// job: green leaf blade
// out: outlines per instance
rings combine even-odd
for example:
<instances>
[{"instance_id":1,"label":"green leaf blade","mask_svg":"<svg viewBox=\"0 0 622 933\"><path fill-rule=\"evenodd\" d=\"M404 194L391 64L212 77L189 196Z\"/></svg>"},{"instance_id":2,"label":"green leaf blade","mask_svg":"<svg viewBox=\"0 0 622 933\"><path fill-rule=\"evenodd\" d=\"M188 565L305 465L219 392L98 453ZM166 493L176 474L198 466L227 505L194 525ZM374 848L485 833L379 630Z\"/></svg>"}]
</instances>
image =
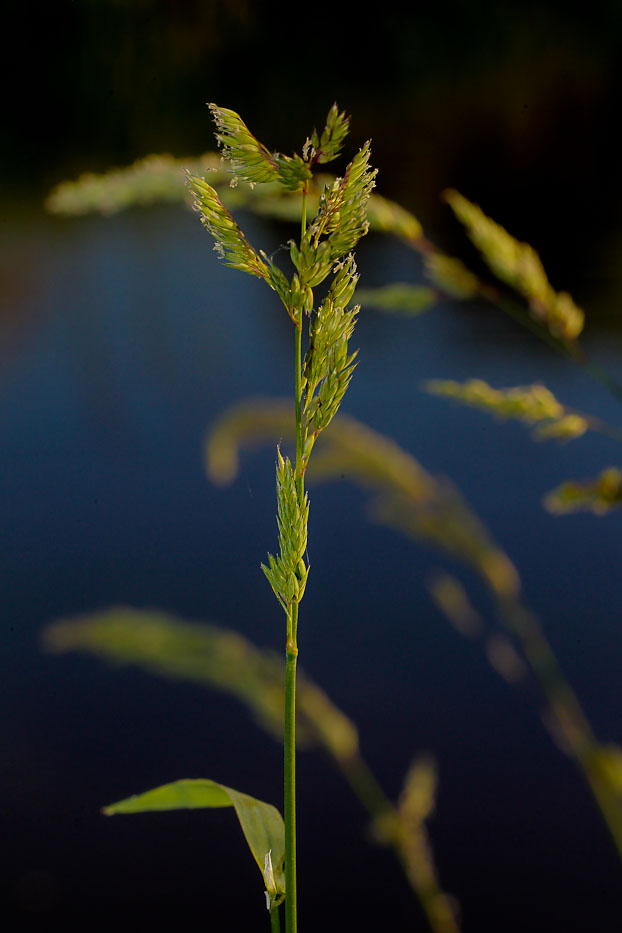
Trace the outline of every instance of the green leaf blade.
<instances>
[{"instance_id":1,"label":"green leaf blade","mask_svg":"<svg viewBox=\"0 0 622 933\"><path fill-rule=\"evenodd\" d=\"M229 788L225 788L234 807L247 842L264 878L269 894L285 894L284 864L285 858L285 832L283 818L276 808L257 799ZM265 874L266 856L270 852L273 869L273 881Z\"/></svg>"},{"instance_id":2,"label":"green leaf blade","mask_svg":"<svg viewBox=\"0 0 622 933\"><path fill-rule=\"evenodd\" d=\"M172 810L233 807L235 811L250 850L261 872L268 891L272 896L285 895L284 869L285 845L284 823L281 815L275 807L250 796L208 779L181 779L114 803L103 808L103 812L107 815L168 811Z\"/></svg>"},{"instance_id":3,"label":"green leaf blade","mask_svg":"<svg viewBox=\"0 0 622 933\"><path fill-rule=\"evenodd\" d=\"M204 808L217 808L233 806L232 801L222 786L208 779L182 779L124 799L103 808L104 815L127 814L132 813Z\"/></svg>"}]
</instances>

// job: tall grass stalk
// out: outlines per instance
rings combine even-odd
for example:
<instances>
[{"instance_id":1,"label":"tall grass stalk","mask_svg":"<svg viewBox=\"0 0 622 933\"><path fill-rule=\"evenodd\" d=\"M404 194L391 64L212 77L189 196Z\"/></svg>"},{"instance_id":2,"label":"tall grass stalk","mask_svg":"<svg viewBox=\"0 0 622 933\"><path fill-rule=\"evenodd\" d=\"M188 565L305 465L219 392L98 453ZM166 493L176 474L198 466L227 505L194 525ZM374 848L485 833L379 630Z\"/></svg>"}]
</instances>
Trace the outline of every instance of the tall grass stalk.
<instances>
[{"instance_id":1,"label":"tall grass stalk","mask_svg":"<svg viewBox=\"0 0 622 933\"><path fill-rule=\"evenodd\" d=\"M285 874L287 895L285 905L287 931L297 931L297 877L296 860L297 844L296 819L296 694L298 603L293 603L287 616L286 649L284 751L284 814L286 831L285 840ZM302 463L303 440L301 375L302 371L302 338L303 310L302 305L296 312L294 339L294 382L296 441L295 482L298 504L302 508L304 497L304 479ZM306 231L306 210L307 192L304 186L302 193L301 226L301 250Z\"/></svg>"},{"instance_id":2,"label":"tall grass stalk","mask_svg":"<svg viewBox=\"0 0 622 933\"><path fill-rule=\"evenodd\" d=\"M217 127L217 138L233 172L233 184L277 183L288 192L301 192L301 220L299 245L290 240L290 255L294 269L291 280L262 252L254 249L206 179L195 176L188 177L201 219L214 238L216 252L231 266L264 279L280 298L294 326L295 466L277 450L277 491L280 556L268 555L268 564L261 566L286 617L285 659L284 790L285 850L285 916L287 933L297 932L296 825L296 675L298 652L298 615L309 572L307 548L308 499L304 490L304 475L317 437L336 414L354 371L356 353L347 352L359 308L348 308L358 279L352 249L369 228L365 209L377 174L369 166L370 147L368 142L347 166L343 177L326 182L314 219L307 223L307 189L314 165L329 162L339 156L349 128L349 117L333 104L321 135L314 131L303 147L302 154L291 157L269 152L251 133L237 114L210 104ZM314 290L332 275L332 280L324 299L316 304ZM303 329L308 321L306 355L302 357ZM278 908L270 901L273 930Z\"/></svg>"}]
</instances>

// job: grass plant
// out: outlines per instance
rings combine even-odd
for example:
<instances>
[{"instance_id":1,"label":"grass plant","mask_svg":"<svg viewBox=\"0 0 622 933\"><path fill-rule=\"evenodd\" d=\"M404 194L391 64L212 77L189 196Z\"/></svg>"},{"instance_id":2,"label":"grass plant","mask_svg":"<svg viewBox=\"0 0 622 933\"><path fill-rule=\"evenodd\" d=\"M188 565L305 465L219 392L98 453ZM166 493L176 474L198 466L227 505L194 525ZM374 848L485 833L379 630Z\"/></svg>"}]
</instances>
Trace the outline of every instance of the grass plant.
<instances>
[{"instance_id":1,"label":"grass plant","mask_svg":"<svg viewBox=\"0 0 622 933\"><path fill-rule=\"evenodd\" d=\"M268 151L250 132L236 113L210 104L218 128L217 138L231 170L234 187L241 182L252 185L270 182L300 193L300 241L290 241L290 255L294 270L290 281L266 256L255 251L207 181L191 175L189 181L201 219L215 241L215 250L230 266L263 278L278 294L294 326L294 367L295 463L282 456L278 448L276 478L278 512L279 556L270 555L262 568L285 615L284 817L285 821L285 916L287 933L297 933L296 812L296 686L299 610L310 568L306 554L309 504L304 488L304 478L316 439L336 415L354 370L356 354L348 351L359 307L349 307L358 278L352 249L369 229L365 210L377 175L369 166L370 146L367 142L346 168L344 175L324 187L314 219L307 221L307 189L314 165L333 161L339 156L349 128L349 117L333 105L321 136L314 130L300 154L290 157ZM331 275L332 280L323 301L317 304L313 291ZM308 348L302 362L303 331L308 321ZM271 893L270 911L278 909L278 900Z\"/></svg>"},{"instance_id":2,"label":"grass plant","mask_svg":"<svg viewBox=\"0 0 622 933\"><path fill-rule=\"evenodd\" d=\"M261 567L283 613L285 664L236 635L211 626L195 626L165 615L122 608L49 626L44 639L53 651L81 650L229 692L250 708L263 727L284 741L283 817L275 807L212 780L178 781L105 807L106 814L190 807L233 807L263 878L272 931L280 929L280 906L284 901L285 933L297 931L296 741L323 747L372 818L375 839L393 849L434 933L458 933L459 923L453 901L441 890L425 824L435 802L436 769L426 757L413 762L397 804L384 793L360 750L356 727L297 666L299 613L310 573L307 545L309 510L307 483L345 474L370 493L370 516L402 534L424 540L473 571L486 586L500 629L485 641L490 660L508 681L519 682L530 672L540 686L555 739L581 770L622 857L622 749L599 742L534 613L526 607L519 572L453 485L432 475L396 443L338 412L356 366L356 352L349 348L360 306L352 304L358 276L353 250L370 228L399 237L423 258L425 283L395 283L356 292L368 306L392 313L418 314L445 300L483 298L496 304L560 352L586 368L618 398L622 398L617 382L589 361L579 341L585 315L566 292L555 292L533 247L518 241L455 190L444 195L497 281L488 282L428 241L416 216L373 191L375 179L366 142L339 177L327 175L322 167L339 157L349 130L349 117L333 105L321 133L313 131L298 154L287 156L264 147L235 112L210 104L221 152L190 160L151 156L131 167L61 185L51 194L48 207L58 213L113 212L134 204L191 199L220 259L232 268L262 279L280 301L292 325L293 397L286 400L252 400L229 409L211 429L204 454L211 480L224 484L235 479L241 447L278 439L291 443L292 459L276 449L277 555L269 554ZM589 415L569 409L541 384L495 389L479 379L463 383L436 380L427 390L531 426L535 437L568 440L595 429L618 437L618 432ZM544 499L548 509L557 513L582 508L601 514L622 504L621 472L613 467L593 481L565 483ZM286 273L264 252L251 244L231 212L239 205L296 223L298 234L288 244L292 268ZM445 574L431 582L430 591L439 608L463 633L476 638L486 627L457 581ZM338 430L323 432L336 417Z\"/></svg>"},{"instance_id":3,"label":"grass plant","mask_svg":"<svg viewBox=\"0 0 622 933\"><path fill-rule=\"evenodd\" d=\"M269 151L250 131L237 113L210 103L217 130L216 135L232 188L268 184L295 194L299 198L300 236L288 244L293 271L289 277L262 251L254 248L204 175L187 173L187 183L201 221L213 238L215 252L229 266L264 280L280 299L293 325L293 409L295 428L295 462L277 452L276 485L279 553L260 565L285 616L284 773L283 820L276 808L210 780L176 782L105 807L106 814L182 808L233 806L264 879L272 929L279 930L279 906L285 900L285 933L297 933L296 735L296 699L299 610L310 569L307 553L308 497L305 491L305 475L316 440L336 415L355 368L356 351L348 349L360 307L351 304L358 278L353 249L369 228L367 206L377 175L370 165L370 142L366 143L347 166L342 176L325 183L312 216L308 217L308 189L314 168L339 158L349 129L349 116L332 105L321 135L314 129L300 153L289 156ZM319 302L313 291L328 280L330 284Z\"/></svg>"}]
</instances>

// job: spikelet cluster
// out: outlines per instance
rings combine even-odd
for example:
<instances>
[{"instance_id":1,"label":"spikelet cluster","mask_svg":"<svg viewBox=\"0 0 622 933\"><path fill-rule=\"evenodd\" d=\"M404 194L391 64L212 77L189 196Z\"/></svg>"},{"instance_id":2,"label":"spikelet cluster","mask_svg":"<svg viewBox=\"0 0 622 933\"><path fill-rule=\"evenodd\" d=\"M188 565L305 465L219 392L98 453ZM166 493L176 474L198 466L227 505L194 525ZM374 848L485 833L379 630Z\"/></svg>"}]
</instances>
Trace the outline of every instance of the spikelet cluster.
<instances>
[{"instance_id":1,"label":"spikelet cluster","mask_svg":"<svg viewBox=\"0 0 622 933\"><path fill-rule=\"evenodd\" d=\"M352 251L362 236L368 232L367 205L375 183L376 171L369 167L370 145L368 141L347 167L344 176L326 184L320 199L317 213L306 232L299 247L294 241L290 241L290 255L302 287L315 287L325 280L333 268L333 264Z\"/></svg>"},{"instance_id":2,"label":"spikelet cluster","mask_svg":"<svg viewBox=\"0 0 622 933\"><path fill-rule=\"evenodd\" d=\"M320 198L319 209L308 231L308 237L317 239L326 234L332 260L347 254L353 249L360 238L368 232L367 203L374 187L377 171L370 168L370 142L368 141L349 164L343 178L339 178L326 187Z\"/></svg>"},{"instance_id":3,"label":"spikelet cluster","mask_svg":"<svg viewBox=\"0 0 622 933\"><path fill-rule=\"evenodd\" d=\"M316 162L322 164L332 161L340 155L346 137L349 131L350 118L344 111L340 112L335 102L328 113L324 130L320 136L315 129L311 137L307 142L303 151L303 156L312 164Z\"/></svg>"},{"instance_id":4,"label":"spikelet cluster","mask_svg":"<svg viewBox=\"0 0 622 933\"><path fill-rule=\"evenodd\" d=\"M245 235L228 210L223 204L214 188L202 178L188 174L187 184L193 194L195 209L200 213L201 221L214 239L214 249L225 264L263 279L279 296L288 309L290 302L290 285L284 274L266 255L263 251L259 252L250 244Z\"/></svg>"},{"instance_id":5,"label":"spikelet cluster","mask_svg":"<svg viewBox=\"0 0 622 933\"><path fill-rule=\"evenodd\" d=\"M554 337L567 341L574 341L583 330L584 312L577 307L567 292L556 293L550 284L539 256L529 244L517 241L500 225L485 215L481 209L454 190L448 190L444 196L457 217L465 226L469 236L494 274L524 296L529 304L531 315L547 328Z\"/></svg>"},{"instance_id":6,"label":"spikelet cluster","mask_svg":"<svg viewBox=\"0 0 622 933\"><path fill-rule=\"evenodd\" d=\"M215 121L217 129L216 137L222 148L223 157L228 161L234 174L238 178L251 184L277 181L285 188L292 191L299 190L304 182L310 180L312 176L309 168L301 157L297 155L290 157L277 153L271 153L250 131L238 114L231 110L219 107L211 102L209 106Z\"/></svg>"},{"instance_id":7,"label":"spikelet cluster","mask_svg":"<svg viewBox=\"0 0 622 933\"><path fill-rule=\"evenodd\" d=\"M200 214L202 223L214 239L214 249L227 265L267 280L268 276L268 268L258 252L251 246L243 232L221 201L213 187L200 177L188 175L187 183L194 196L195 207Z\"/></svg>"},{"instance_id":8,"label":"spikelet cluster","mask_svg":"<svg viewBox=\"0 0 622 933\"><path fill-rule=\"evenodd\" d=\"M423 236L423 230L420 221L409 211L400 205L374 192L368 203L367 213L371 228L377 230L390 233L402 239L411 245L415 245Z\"/></svg>"},{"instance_id":9,"label":"spikelet cluster","mask_svg":"<svg viewBox=\"0 0 622 933\"><path fill-rule=\"evenodd\" d=\"M169 154L153 154L140 159L128 166L112 169L100 174L90 172L81 174L75 181L66 181L59 184L51 191L45 203L46 209L52 213L68 216L78 216L93 212L109 215L125 210L135 205L146 206L158 203L175 203L183 200L185 195L184 179L188 170L196 174L211 172L213 184L223 184L226 180L225 174L219 167L219 157L214 153L206 153L196 158L175 158Z\"/></svg>"},{"instance_id":10,"label":"spikelet cluster","mask_svg":"<svg viewBox=\"0 0 622 933\"><path fill-rule=\"evenodd\" d=\"M278 558L268 554L268 566L262 563L261 567L281 605L286 611L291 604L300 601L304 593L309 569L304 559L307 546L308 498L306 494L301 505L298 500L293 469L289 458L284 459L277 448L277 463L276 476L278 513L277 518L280 553Z\"/></svg>"},{"instance_id":11,"label":"spikelet cluster","mask_svg":"<svg viewBox=\"0 0 622 933\"><path fill-rule=\"evenodd\" d=\"M408 283L397 282L387 285L357 290L357 300L366 307L385 312L414 316L427 310L437 303L439 295L437 290L428 286Z\"/></svg>"},{"instance_id":12,"label":"spikelet cluster","mask_svg":"<svg viewBox=\"0 0 622 933\"><path fill-rule=\"evenodd\" d=\"M501 418L514 418L530 424L537 424L533 435L539 439L550 438L568 439L580 436L586 432L589 426L586 418L576 413L569 413L548 389L540 384L502 389L495 389L482 380L473 379L463 383L447 380L434 380L426 383L426 389L431 393L449 397L457 401L486 410Z\"/></svg>"},{"instance_id":13,"label":"spikelet cluster","mask_svg":"<svg viewBox=\"0 0 622 933\"><path fill-rule=\"evenodd\" d=\"M348 353L348 342L353 332L359 309L358 305L350 309L346 307L353 295L358 279L354 257L350 254L336 274L325 299L310 322L309 337L309 346L303 366L304 411L305 427L308 438L307 448L303 453L303 461L307 459L315 437L328 425L336 413L351 379L356 364L355 360L358 351Z\"/></svg>"},{"instance_id":14,"label":"spikelet cluster","mask_svg":"<svg viewBox=\"0 0 622 933\"><path fill-rule=\"evenodd\" d=\"M479 288L479 282L476 276L459 260L435 249L424 255L424 262L427 276L429 280L447 295L462 300L471 298L478 294Z\"/></svg>"},{"instance_id":15,"label":"spikelet cluster","mask_svg":"<svg viewBox=\"0 0 622 933\"><path fill-rule=\"evenodd\" d=\"M598 515L602 515L622 506L622 469L611 467L602 472L596 479L581 482L569 481L564 483L549 493L544 500L545 507L554 514L560 514L584 510L591 511Z\"/></svg>"}]
</instances>

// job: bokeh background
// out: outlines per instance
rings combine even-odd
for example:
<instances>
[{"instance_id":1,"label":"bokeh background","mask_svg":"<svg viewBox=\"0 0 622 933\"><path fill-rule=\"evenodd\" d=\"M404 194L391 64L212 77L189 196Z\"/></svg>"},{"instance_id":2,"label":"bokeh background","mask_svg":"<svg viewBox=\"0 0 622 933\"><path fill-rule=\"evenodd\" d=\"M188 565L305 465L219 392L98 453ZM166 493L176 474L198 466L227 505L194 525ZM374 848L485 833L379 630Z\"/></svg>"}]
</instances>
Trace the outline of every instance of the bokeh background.
<instances>
[{"instance_id":1,"label":"bokeh background","mask_svg":"<svg viewBox=\"0 0 622 933\"><path fill-rule=\"evenodd\" d=\"M105 819L98 811L104 803L182 776L208 776L278 804L282 752L231 699L80 656L49 657L39 647L42 628L53 619L121 603L162 608L235 628L260 645L281 649L281 617L258 566L275 541L272 450L250 454L234 487L216 490L204 476L201 449L206 428L228 404L250 396L289 393L291 328L285 315L259 283L220 267L195 216L179 207L139 209L110 218L63 219L46 215L42 200L56 181L156 152L193 156L214 146L206 100L236 109L266 145L287 152L299 147L335 99L353 115L350 154L371 135L380 192L403 203L420 218L430 239L471 262L477 261L439 193L453 185L540 252L554 287L569 290L588 315L584 344L594 359L620 377L620 178L617 146L622 7L614 0L563 6L525 2L336 8L319 4L304 11L250 0L74 0L36 11L12 1L5 5L6 81L2 168L0 375L3 660L2 695L3 886L9 930L39 929L58 919L66 929L244 929L266 927L261 880L229 812ZM313 568L301 618L301 663L360 727L363 749L389 794L396 798L412 756L429 751L439 763L439 795L430 830L443 887L457 896L467 931L620 930L620 864L580 775L552 741L541 720L542 701L535 687L511 688L492 670L480 647L453 631L431 604L424 580L434 566L457 572L484 613L490 609L477 582L438 555L366 520L363 495L345 480L312 490L310 553ZM591 476L620 460L619 441L593 433L566 446L534 444L525 430L425 395L424 379L482 377L497 387L543 381L563 402L620 425L620 406L598 384L489 306L471 302L406 320L363 311L357 334L361 360L344 409L399 442L431 471L451 477L517 564L529 599L602 741L622 742L619 515L552 517L541 508L541 496L565 478ZM303 753L299 762L301 898L305 927L427 928L389 853L370 843L365 817L332 767L317 753ZM365 285L421 280L415 254L390 239L370 234L357 254ZM241 215L251 241L271 252L290 236L285 226Z\"/></svg>"}]
</instances>

